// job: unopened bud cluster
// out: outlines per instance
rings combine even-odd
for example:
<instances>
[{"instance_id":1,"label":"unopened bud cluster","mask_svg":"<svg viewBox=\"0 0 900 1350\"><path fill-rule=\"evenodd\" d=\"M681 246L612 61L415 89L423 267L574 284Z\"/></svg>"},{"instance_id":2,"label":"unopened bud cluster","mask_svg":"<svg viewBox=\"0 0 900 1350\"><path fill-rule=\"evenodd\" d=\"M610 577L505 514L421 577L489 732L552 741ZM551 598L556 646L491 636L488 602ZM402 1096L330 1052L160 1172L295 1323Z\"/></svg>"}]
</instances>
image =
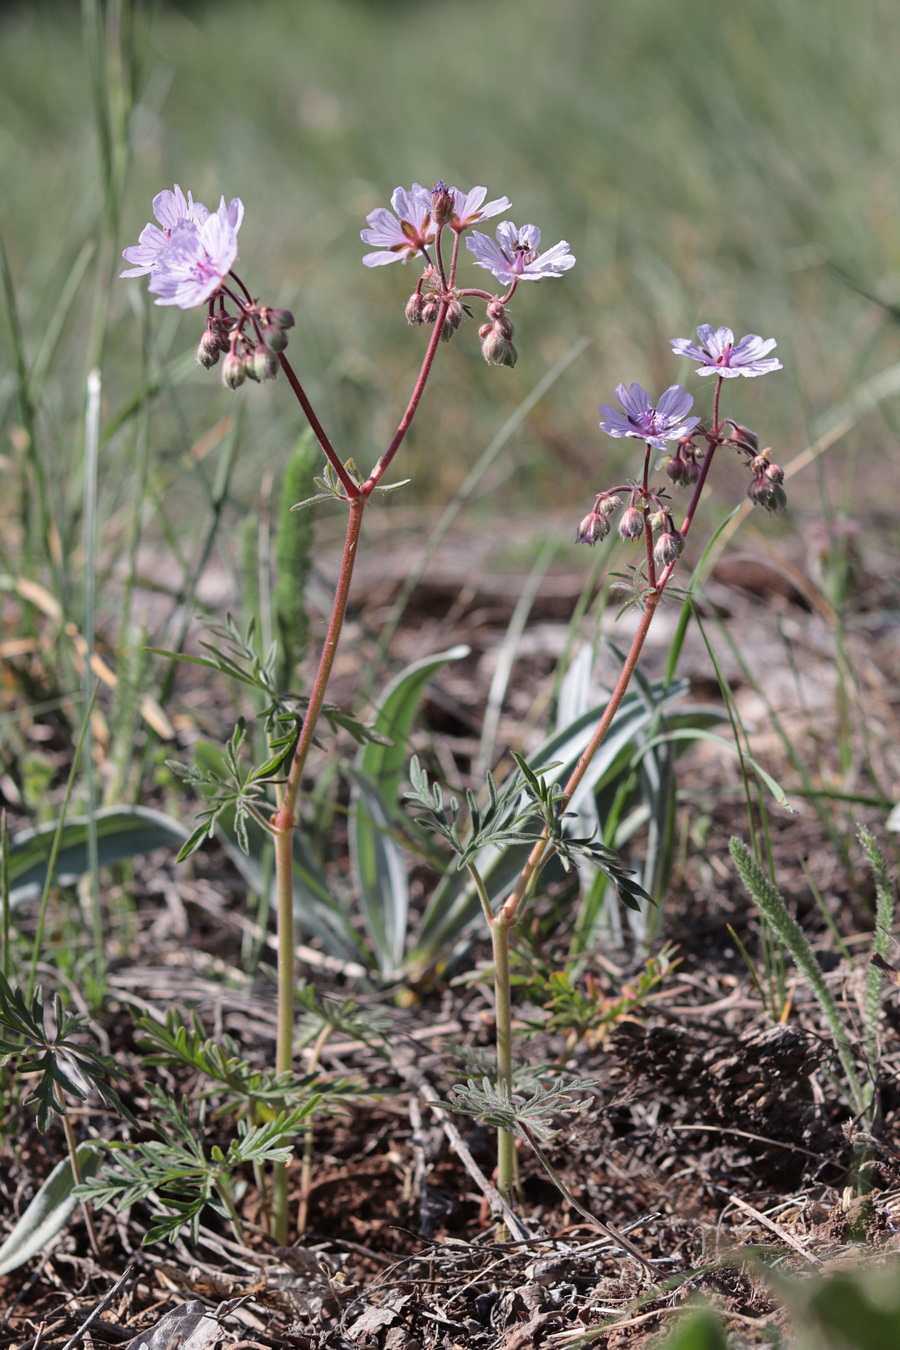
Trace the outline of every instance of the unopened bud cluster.
<instances>
[{"instance_id":1,"label":"unopened bud cluster","mask_svg":"<svg viewBox=\"0 0 900 1350\"><path fill-rule=\"evenodd\" d=\"M197 352L197 363L208 369L217 364L223 353L222 380L227 388L236 389L248 378L259 382L275 378L278 370L278 354L286 348L288 341L287 330L294 326L294 318L289 310L253 305L242 310L240 317L233 316L222 306L210 313Z\"/></svg>"},{"instance_id":2,"label":"unopened bud cluster","mask_svg":"<svg viewBox=\"0 0 900 1350\"><path fill-rule=\"evenodd\" d=\"M770 449L768 448L751 460L749 465L752 475L747 494L753 502L773 513L786 508L786 495L782 485L785 473L782 468L769 460Z\"/></svg>"},{"instance_id":3,"label":"unopened bud cluster","mask_svg":"<svg viewBox=\"0 0 900 1350\"><path fill-rule=\"evenodd\" d=\"M671 513L660 495L633 486L614 489L597 495L592 510L581 520L576 533L576 542L592 546L606 537L611 531L610 517L623 506L621 492L630 491L629 505L622 511L618 525L618 533L623 540L639 538L644 535L646 529L658 536L653 551L656 562L663 567L674 561L682 554L684 538L675 527Z\"/></svg>"},{"instance_id":4,"label":"unopened bud cluster","mask_svg":"<svg viewBox=\"0 0 900 1350\"><path fill-rule=\"evenodd\" d=\"M493 299L487 305L487 322L479 327L479 335L483 357L489 365L514 367L518 358L518 353L512 341L514 326L499 300Z\"/></svg>"}]
</instances>

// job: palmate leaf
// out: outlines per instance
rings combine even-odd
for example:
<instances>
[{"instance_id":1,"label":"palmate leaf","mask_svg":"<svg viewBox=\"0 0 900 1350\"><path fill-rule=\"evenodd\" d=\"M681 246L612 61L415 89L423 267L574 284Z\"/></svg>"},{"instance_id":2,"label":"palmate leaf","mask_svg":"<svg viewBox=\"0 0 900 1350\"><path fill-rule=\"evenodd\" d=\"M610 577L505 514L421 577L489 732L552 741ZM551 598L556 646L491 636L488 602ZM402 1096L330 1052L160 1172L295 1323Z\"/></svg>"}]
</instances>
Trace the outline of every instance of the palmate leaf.
<instances>
[{"instance_id":1,"label":"palmate leaf","mask_svg":"<svg viewBox=\"0 0 900 1350\"><path fill-rule=\"evenodd\" d=\"M550 1121L579 1113L593 1104L595 1091L600 1087L600 1080L588 1078L574 1080L558 1077L547 1088L535 1083L527 1092L514 1091L508 1095L501 1094L488 1077L477 1083L471 1079L464 1085L454 1085L446 1103L436 1103L447 1109L467 1115L492 1128L514 1130L524 1122L540 1141L549 1138L553 1132Z\"/></svg>"},{"instance_id":2,"label":"palmate leaf","mask_svg":"<svg viewBox=\"0 0 900 1350\"><path fill-rule=\"evenodd\" d=\"M39 986L28 1002L20 988L12 986L0 973L0 1026L8 1033L0 1041L0 1064L14 1061L18 1072L39 1074L38 1080L25 1099L25 1104L36 1108L38 1130L45 1133L55 1117L66 1114L66 1096L82 1102L94 1091L107 1106L133 1123L137 1123L107 1080L118 1075L115 1063L75 1039L89 1030L88 1019L66 1013L58 994L54 998L52 1021L55 1031L46 1027L42 992Z\"/></svg>"},{"instance_id":3,"label":"palmate leaf","mask_svg":"<svg viewBox=\"0 0 900 1350\"><path fill-rule=\"evenodd\" d=\"M111 1157L98 1174L76 1189L76 1195L91 1199L97 1206L115 1206L120 1212L147 1198L163 1204L168 1212L154 1213L152 1226L143 1239L145 1245L165 1238L173 1242L186 1226L194 1242L197 1238L201 1213L208 1204L228 1217L216 1189L229 1193L235 1169L249 1163L288 1162L304 1124L322 1101L317 1095L255 1127L239 1121L237 1137L229 1141L227 1151L213 1144L207 1152L203 1137L205 1111L202 1103L196 1121L187 1102L179 1103L158 1089L150 1089L157 1108L155 1127L159 1137L154 1140L108 1146Z\"/></svg>"}]
</instances>

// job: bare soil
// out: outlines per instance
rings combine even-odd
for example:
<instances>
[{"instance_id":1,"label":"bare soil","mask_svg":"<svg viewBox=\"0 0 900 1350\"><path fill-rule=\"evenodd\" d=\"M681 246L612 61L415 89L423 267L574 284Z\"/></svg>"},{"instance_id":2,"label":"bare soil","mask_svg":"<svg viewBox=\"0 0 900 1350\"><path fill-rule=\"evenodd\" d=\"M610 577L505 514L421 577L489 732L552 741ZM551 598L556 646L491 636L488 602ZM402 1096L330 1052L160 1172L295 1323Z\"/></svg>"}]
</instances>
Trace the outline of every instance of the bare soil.
<instances>
[{"instance_id":1,"label":"bare soil","mask_svg":"<svg viewBox=\"0 0 900 1350\"><path fill-rule=\"evenodd\" d=\"M247 1247L208 1209L199 1242L141 1248L149 1210L97 1214L101 1254L92 1255L80 1214L40 1257L0 1280L0 1345L66 1350L78 1343L172 1349L214 1344L411 1350L575 1347L588 1332L600 1350L630 1350L653 1342L701 1294L722 1312L735 1346L769 1344L786 1317L764 1280L767 1262L801 1273L882 1257L898 1247L894 1197L900 1196L900 993L885 981L879 1064L866 1067L861 1046L861 1010L873 917L873 886L854 835L858 823L869 823L894 861L880 797L897 792L900 653L897 564L873 553L858 570L836 666L835 614L797 547L755 541L719 563L704 602L714 640L753 753L783 784L797 812L769 809L769 847L782 892L813 943L859 1050L860 1067L876 1072L880 1113L863 1186L854 1170L854 1128L832 1043L811 993L787 961L780 1021L745 965L736 937L761 974L765 966L759 918L731 868L726 841L748 829L735 755L708 742L685 753L678 781L682 849L655 946L674 942L680 962L646 1004L576 1049L568 1067L599 1084L587 1111L560 1124L546 1151L572 1196L601 1221L627 1233L648 1264L643 1266L574 1208L522 1144L519 1231L498 1241L490 1133L466 1118L436 1110L477 1052L491 1053L493 1018L488 985L436 977L403 995L357 984L310 944L303 949L304 974L328 997L353 995L391 1019L387 1058L362 1042L334 1037L325 1047L323 1067L364 1083L366 1098L317 1123L308 1228L294 1247L277 1249L263 1228L253 1185L242 1199ZM147 1111L147 1074L134 1041L134 1018L173 1007L196 1009L211 1033L233 1035L249 1059L268 1064L274 1039L274 992L269 979L245 975L241 948L249 927L243 882L215 847L181 868L162 854L141 861L129 892L135 903L127 942L111 931L109 989L97 1036L129 1076L125 1099L139 1117ZM521 582L458 539L443 551L417 589L394 646L401 662L465 641L472 655L448 667L430 691L420 736L464 786L476 756L486 694ZM529 746L521 721L549 690L584 574L550 573L531 610L500 719L497 745ZM0 1241L65 1149L60 1131L39 1136L15 1082L5 1090L0 1182ZM348 701L404 572L402 557L395 573L360 580L333 697ZM639 972L646 954L628 938L621 948L596 952L591 973L611 999ZM706 647L695 630L680 663L694 701L722 702ZM564 1050L561 1036L523 1034L541 1012L523 1000L518 1005L520 1059L550 1069ZM209 725L228 716L216 692L187 677L175 695L185 718ZM814 785L857 800L807 799L773 720L773 707ZM117 1125L90 1105L71 1114L80 1136L109 1136ZM646 659L648 675L661 669L676 612L664 611ZM7 707L18 708L29 692L20 667L6 689ZM549 931L547 959L559 961L566 935ZM34 722L51 749L58 731L49 716ZM475 968L490 956L486 946L468 954ZM748 667L744 670L722 633L730 634ZM197 1083L166 1083L190 1097ZM627 616L613 636L627 643Z\"/></svg>"}]
</instances>

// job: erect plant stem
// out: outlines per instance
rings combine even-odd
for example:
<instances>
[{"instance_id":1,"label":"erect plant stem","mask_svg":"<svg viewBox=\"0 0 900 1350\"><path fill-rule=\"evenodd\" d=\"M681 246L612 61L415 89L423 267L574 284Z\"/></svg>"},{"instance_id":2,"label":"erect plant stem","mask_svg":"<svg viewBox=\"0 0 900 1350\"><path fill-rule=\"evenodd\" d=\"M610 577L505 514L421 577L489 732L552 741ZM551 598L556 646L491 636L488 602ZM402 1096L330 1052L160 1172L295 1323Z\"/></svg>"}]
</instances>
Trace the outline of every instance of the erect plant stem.
<instances>
[{"instance_id":1,"label":"erect plant stem","mask_svg":"<svg viewBox=\"0 0 900 1350\"><path fill-rule=\"evenodd\" d=\"M278 1014L276 1052L276 1073L289 1073L293 1066L294 980L293 837L296 826L296 807L304 770L326 694L346 614L365 506L404 438L420 402L435 356L449 305L445 299L441 305L414 389L394 437L364 486L357 484L346 470L319 421L296 374L281 352L278 359L311 427L348 497L349 517L332 611L317 671L290 768L270 825L275 841L278 948ZM281 1246L288 1243L288 1185L287 1164L277 1163L274 1168L272 1209L274 1238Z\"/></svg>"},{"instance_id":2,"label":"erect plant stem","mask_svg":"<svg viewBox=\"0 0 900 1350\"><path fill-rule=\"evenodd\" d=\"M280 351L278 358L280 364L312 430L316 437L328 461L351 500L359 495L359 486L348 473L325 431L306 394L293 368L284 353Z\"/></svg>"},{"instance_id":3,"label":"erect plant stem","mask_svg":"<svg viewBox=\"0 0 900 1350\"><path fill-rule=\"evenodd\" d=\"M511 1096L513 1086L512 1030L509 935L511 921L505 919L501 911L490 924L493 950L496 1030L497 1086L500 1096L507 1099ZM511 1202L515 1172L514 1134L511 1130L501 1128L498 1132L498 1156L497 1189L507 1202Z\"/></svg>"},{"instance_id":4,"label":"erect plant stem","mask_svg":"<svg viewBox=\"0 0 900 1350\"><path fill-rule=\"evenodd\" d=\"M308 1219L309 1196L311 1191L313 1148L314 1139L313 1130L313 1119L311 1115L304 1128L304 1146L301 1175L300 1198L298 1222L298 1231L301 1236L305 1233ZM307 1070L310 1075L315 1074L319 1066L322 1051L334 1028L327 1023L320 1032L311 1050Z\"/></svg>"},{"instance_id":5,"label":"erect plant stem","mask_svg":"<svg viewBox=\"0 0 900 1350\"><path fill-rule=\"evenodd\" d=\"M77 1153L77 1147L70 1119L63 1109L60 1117L65 1135L74 1184L79 1187L83 1181ZM95 1256L99 1257L101 1253L96 1230L90 1206L90 1202L86 1199L82 1199L81 1205L91 1248ZM61 1093L57 1092L57 1096L64 1108L61 1098Z\"/></svg>"}]
</instances>

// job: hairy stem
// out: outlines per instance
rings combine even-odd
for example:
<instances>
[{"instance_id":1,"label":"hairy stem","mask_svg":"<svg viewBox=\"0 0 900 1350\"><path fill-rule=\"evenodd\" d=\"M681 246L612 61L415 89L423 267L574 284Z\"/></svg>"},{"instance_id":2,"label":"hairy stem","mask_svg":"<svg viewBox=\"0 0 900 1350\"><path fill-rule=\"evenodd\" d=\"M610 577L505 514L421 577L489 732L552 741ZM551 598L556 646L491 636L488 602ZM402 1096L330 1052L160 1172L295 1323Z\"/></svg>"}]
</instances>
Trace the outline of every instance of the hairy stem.
<instances>
[{"instance_id":1,"label":"hairy stem","mask_svg":"<svg viewBox=\"0 0 900 1350\"><path fill-rule=\"evenodd\" d=\"M364 511L368 500L405 437L420 402L435 357L449 302L445 300L441 305L414 389L394 436L366 483L360 487L348 474L317 417L291 365L281 352L278 359L311 427L348 496L349 518L333 607L313 687L284 788L270 823L275 843L278 946L278 1016L276 1054L276 1072L289 1073L293 1064L294 985L293 836L296 825L296 806L304 769L326 694L346 613ZM288 1181L287 1164L275 1164L273 1180L273 1229L276 1242L286 1246L288 1239Z\"/></svg>"},{"instance_id":2,"label":"hairy stem","mask_svg":"<svg viewBox=\"0 0 900 1350\"><path fill-rule=\"evenodd\" d=\"M74 1185L79 1186L83 1184L83 1180L77 1154L77 1147L70 1119L64 1110L60 1117L64 1130L70 1161ZM81 1205L91 1248L95 1256L99 1257L101 1253L90 1205L88 1199L82 1199ZM58 1098L62 1106L61 1092L57 1091Z\"/></svg>"},{"instance_id":3,"label":"hairy stem","mask_svg":"<svg viewBox=\"0 0 900 1350\"><path fill-rule=\"evenodd\" d=\"M304 1127L304 1146L301 1175L300 1198L298 1221L298 1231L301 1236L305 1233L308 1219L309 1196L311 1190L313 1150L313 1121L311 1116ZM314 1074L318 1069L322 1051L334 1028L326 1024L322 1029L313 1045L307 1069L308 1074Z\"/></svg>"},{"instance_id":4,"label":"hairy stem","mask_svg":"<svg viewBox=\"0 0 900 1350\"><path fill-rule=\"evenodd\" d=\"M511 923L498 914L490 924L493 950L496 1029L497 1085L500 1096L509 1100L513 1086L512 1029L509 939ZM515 1173L515 1159L514 1136L511 1130L501 1128L498 1132L498 1158L497 1189L507 1202L511 1202Z\"/></svg>"}]
</instances>

